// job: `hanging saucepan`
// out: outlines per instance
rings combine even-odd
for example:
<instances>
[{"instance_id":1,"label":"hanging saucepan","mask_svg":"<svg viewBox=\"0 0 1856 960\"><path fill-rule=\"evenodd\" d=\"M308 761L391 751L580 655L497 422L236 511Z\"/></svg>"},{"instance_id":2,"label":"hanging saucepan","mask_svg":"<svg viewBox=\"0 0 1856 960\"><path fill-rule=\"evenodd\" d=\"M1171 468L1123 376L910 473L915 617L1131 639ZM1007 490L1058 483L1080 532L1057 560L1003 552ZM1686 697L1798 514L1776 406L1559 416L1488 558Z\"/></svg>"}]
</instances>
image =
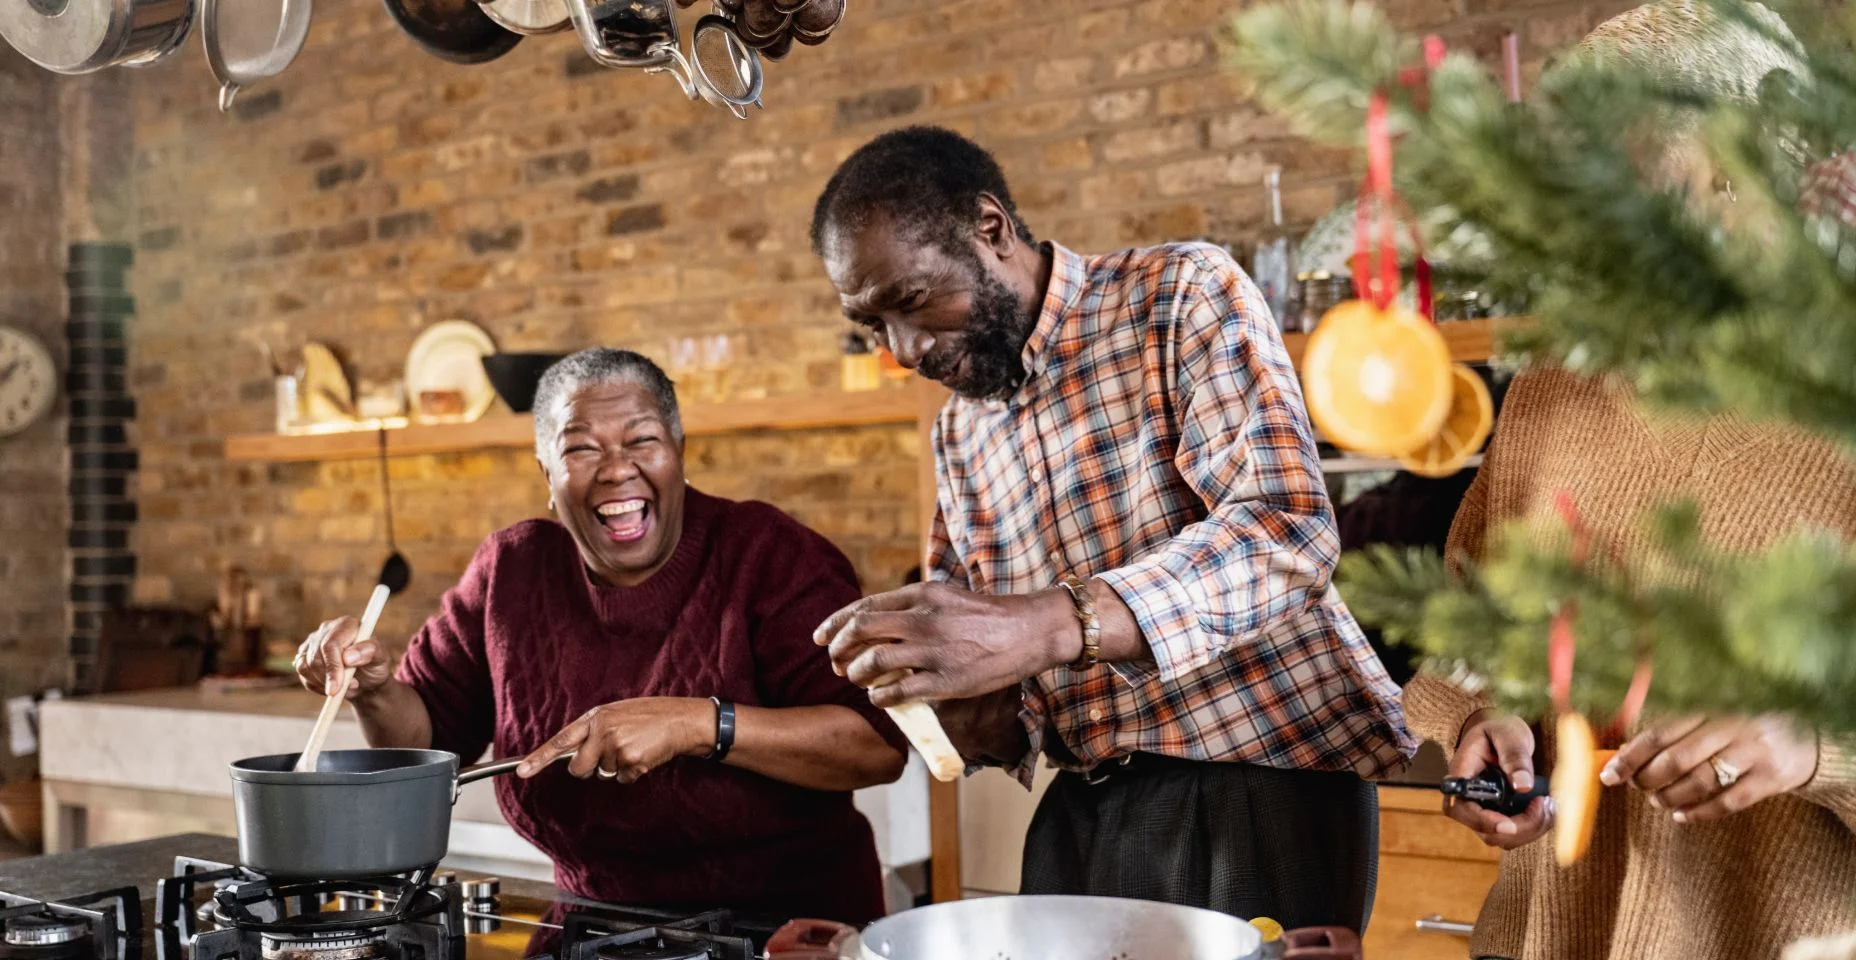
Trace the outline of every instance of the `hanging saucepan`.
<instances>
[{"instance_id":1,"label":"hanging saucepan","mask_svg":"<svg viewBox=\"0 0 1856 960\"><path fill-rule=\"evenodd\" d=\"M294 60L306 41L311 19L312 0L202 0L201 33L208 64L220 85L219 110L229 111L238 92L245 87L280 74Z\"/></svg>"},{"instance_id":2,"label":"hanging saucepan","mask_svg":"<svg viewBox=\"0 0 1856 960\"><path fill-rule=\"evenodd\" d=\"M237 761L230 766L241 864L260 873L287 878L309 877L335 879L398 874L437 864L447 853L452 806L463 784L513 771L520 758L459 769L458 756L446 751L404 749L324 750L314 772L294 772L297 754L272 755Z\"/></svg>"},{"instance_id":3,"label":"hanging saucepan","mask_svg":"<svg viewBox=\"0 0 1856 960\"><path fill-rule=\"evenodd\" d=\"M734 32L734 22L723 16L705 16L698 22L695 40L700 63L694 68L679 48L678 26L671 0L564 0L583 46L593 61L613 68L640 68L649 73L669 73L687 96L729 108L744 119L746 107L759 102L761 79L758 58Z\"/></svg>"},{"instance_id":4,"label":"hanging saucepan","mask_svg":"<svg viewBox=\"0 0 1856 960\"><path fill-rule=\"evenodd\" d=\"M881 919L858 931L842 924L813 920L795 920L779 929L766 945L767 960L971 960L975 958L1115 958L1119 960L1361 960L1360 945L1354 932L1340 928L1311 928L1286 932L1279 940L1265 943L1261 933L1246 921L1215 911L1141 900L1074 896L1004 896L948 902L906 911Z\"/></svg>"},{"instance_id":5,"label":"hanging saucepan","mask_svg":"<svg viewBox=\"0 0 1856 960\"><path fill-rule=\"evenodd\" d=\"M522 35L506 29L493 20L475 0L383 0L385 7L398 26L427 52L446 61L461 64L477 64L492 61L506 54L520 42Z\"/></svg>"},{"instance_id":6,"label":"hanging saucepan","mask_svg":"<svg viewBox=\"0 0 1856 960\"><path fill-rule=\"evenodd\" d=\"M84 74L112 66L143 66L164 59L182 44L196 14L193 0L0 0L0 37L38 66L62 74Z\"/></svg>"}]
</instances>

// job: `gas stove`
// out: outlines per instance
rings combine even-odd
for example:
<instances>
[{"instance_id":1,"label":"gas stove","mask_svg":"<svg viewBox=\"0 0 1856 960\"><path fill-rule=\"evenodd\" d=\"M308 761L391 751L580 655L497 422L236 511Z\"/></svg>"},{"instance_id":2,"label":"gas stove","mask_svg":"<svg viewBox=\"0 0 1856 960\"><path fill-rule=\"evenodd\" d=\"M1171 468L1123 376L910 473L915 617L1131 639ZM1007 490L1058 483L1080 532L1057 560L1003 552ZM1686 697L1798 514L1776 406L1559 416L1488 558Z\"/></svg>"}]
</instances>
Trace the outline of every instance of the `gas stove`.
<instances>
[{"instance_id":1,"label":"gas stove","mask_svg":"<svg viewBox=\"0 0 1856 960\"><path fill-rule=\"evenodd\" d=\"M139 960L139 940L143 926L141 904L136 887L125 888L63 900L39 900L0 892L0 960Z\"/></svg>"},{"instance_id":2,"label":"gas stove","mask_svg":"<svg viewBox=\"0 0 1856 960\"><path fill-rule=\"evenodd\" d=\"M343 880L273 879L230 863L177 856L171 875L157 881L153 901L142 901L134 887L53 903L0 894L5 933L0 960L756 960L783 918L756 918L725 910L660 910L511 894L496 878L441 873L428 869L405 875Z\"/></svg>"}]
</instances>

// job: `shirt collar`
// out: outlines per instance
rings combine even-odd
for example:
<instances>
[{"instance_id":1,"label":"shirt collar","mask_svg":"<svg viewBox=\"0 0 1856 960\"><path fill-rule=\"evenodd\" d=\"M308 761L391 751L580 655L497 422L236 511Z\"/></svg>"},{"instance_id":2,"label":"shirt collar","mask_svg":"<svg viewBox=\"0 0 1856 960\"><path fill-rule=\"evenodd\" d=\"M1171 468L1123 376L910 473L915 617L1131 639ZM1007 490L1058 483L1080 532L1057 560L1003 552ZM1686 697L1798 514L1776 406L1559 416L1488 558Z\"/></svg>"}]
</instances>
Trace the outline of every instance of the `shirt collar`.
<instances>
[{"instance_id":1,"label":"shirt collar","mask_svg":"<svg viewBox=\"0 0 1856 960\"><path fill-rule=\"evenodd\" d=\"M1041 375L1046 367L1065 317L1071 314L1082 295L1087 275L1085 258L1055 242L1047 242L1043 245L1051 254L1052 264L1051 273L1038 318L1024 346L1021 359L1027 374L1027 386Z\"/></svg>"}]
</instances>

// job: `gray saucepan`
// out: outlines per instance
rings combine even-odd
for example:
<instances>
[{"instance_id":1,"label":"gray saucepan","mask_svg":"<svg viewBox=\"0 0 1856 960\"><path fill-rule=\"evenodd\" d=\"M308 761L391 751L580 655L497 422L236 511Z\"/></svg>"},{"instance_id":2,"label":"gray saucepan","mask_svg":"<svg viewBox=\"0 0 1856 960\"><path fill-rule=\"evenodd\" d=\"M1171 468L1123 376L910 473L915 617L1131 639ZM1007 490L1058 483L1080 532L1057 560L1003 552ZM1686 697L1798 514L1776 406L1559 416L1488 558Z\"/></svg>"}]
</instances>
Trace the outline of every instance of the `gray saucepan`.
<instances>
[{"instance_id":1,"label":"gray saucepan","mask_svg":"<svg viewBox=\"0 0 1856 960\"><path fill-rule=\"evenodd\" d=\"M517 758L460 769L459 757L447 751L407 749L360 749L323 752L315 772L294 772L297 754L282 754L240 760L230 765L241 865L274 877L342 879L403 873L439 863L447 852L452 807L463 784L513 771L521 759Z\"/></svg>"}]
</instances>

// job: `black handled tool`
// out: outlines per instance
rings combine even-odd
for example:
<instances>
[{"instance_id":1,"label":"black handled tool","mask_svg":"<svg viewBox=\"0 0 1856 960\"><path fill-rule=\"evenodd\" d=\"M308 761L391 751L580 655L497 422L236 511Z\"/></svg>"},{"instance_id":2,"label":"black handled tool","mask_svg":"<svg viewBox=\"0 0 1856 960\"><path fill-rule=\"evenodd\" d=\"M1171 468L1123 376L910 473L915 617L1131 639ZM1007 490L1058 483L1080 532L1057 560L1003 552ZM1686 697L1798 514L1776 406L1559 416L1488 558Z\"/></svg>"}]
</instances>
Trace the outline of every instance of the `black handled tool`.
<instances>
[{"instance_id":1,"label":"black handled tool","mask_svg":"<svg viewBox=\"0 0 1856 960\"><path fill-rule=\"evenodd\" d=\"M1536 776L1532 790L1524 792L1515 791L1504 772L1497 766L1491 766L1475 777L1453 777L1444 779L1438 787L1445 795L1458 797L1475 803L1504 816L1515 816L1525 812L1535 798L1549 794L1546 778Z\"/></svg>"}]
</instances>

